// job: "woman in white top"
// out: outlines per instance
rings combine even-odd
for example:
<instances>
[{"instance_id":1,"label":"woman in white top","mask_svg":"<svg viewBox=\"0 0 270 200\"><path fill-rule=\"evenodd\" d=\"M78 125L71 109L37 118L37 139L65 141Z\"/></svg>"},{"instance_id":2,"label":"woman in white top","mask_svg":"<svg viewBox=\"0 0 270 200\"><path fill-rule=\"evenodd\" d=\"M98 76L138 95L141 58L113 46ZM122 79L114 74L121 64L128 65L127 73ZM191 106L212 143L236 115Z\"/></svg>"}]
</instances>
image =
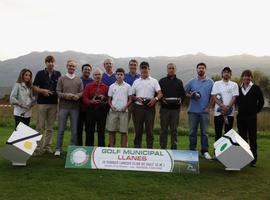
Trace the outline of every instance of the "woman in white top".
<instances>
[{"instance_id":1,"label":"woman in white top","mask_svg":"<svg viewBox=\"0 0 270 200\"><path fill-rule=\"evenodd\" d=\"M32 73L29 69L23 68L25 69L22 69L16 82L12 90L10 97L10 102L14 107L15 126L15 129L20 122L21 122L25 124L25 125L29 125L31 116L31 109L33 105L34 101L34 99L32 91Z\"/></svg>"}]
</instances>

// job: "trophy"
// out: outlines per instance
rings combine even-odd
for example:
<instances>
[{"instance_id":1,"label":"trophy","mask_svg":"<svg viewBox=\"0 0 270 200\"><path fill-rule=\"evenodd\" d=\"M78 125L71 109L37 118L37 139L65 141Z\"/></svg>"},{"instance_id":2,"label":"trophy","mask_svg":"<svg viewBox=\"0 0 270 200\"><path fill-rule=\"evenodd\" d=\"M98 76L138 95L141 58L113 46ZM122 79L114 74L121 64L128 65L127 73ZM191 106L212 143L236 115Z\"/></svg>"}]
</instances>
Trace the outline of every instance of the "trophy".
<instances>
[{"instance_id":1,"label":"trophy","mask_svg":"<svg viewBox=\"0 0 270 200\"><path fill-rule=\"evenodd\" d=\"M229 116L232 112L232 107L230 107L228 106L229 109L228 110L226 113L222 114L224 119L225 124L229 124L228 119L228 114ZM215 95L216 98L219 103L223 103L223 99L221 94L219 93ZM221 109L220 105L217 109L218 110L216 111L221 113Z\"/></svg>"},{"instance_id":2,"label":"trophy","mask_svg":"<svg viewBox=\"0 0 270 200\"><path fill-rule=\"evenodd\" d=\"M194 91L191 96L191 98L196 100L201 98L201 93L197 91Z\"/></svg>"},{"instance_id":3,"label":"trophy","mask_svg":"<svg viewBox=\"0 0 270 200\"><path fill-rule=\"evenodd\" d=\"M142 101L143 105L147 106L148 104L151 100L152 99L144 97L143 99L142 97Z\"/></svg>"}]
</instances>

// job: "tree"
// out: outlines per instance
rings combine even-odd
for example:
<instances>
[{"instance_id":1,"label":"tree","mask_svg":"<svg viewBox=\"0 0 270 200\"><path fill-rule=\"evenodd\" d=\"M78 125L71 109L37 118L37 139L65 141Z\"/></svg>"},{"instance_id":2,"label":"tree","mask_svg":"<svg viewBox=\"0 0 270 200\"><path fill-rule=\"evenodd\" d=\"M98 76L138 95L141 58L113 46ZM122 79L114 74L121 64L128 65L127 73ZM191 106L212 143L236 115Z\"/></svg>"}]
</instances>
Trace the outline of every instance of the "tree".
<instances>
[{"instance_id":1,"label":"tree","mask_svg":"<svg viewBox=\"0 0 270 200\"><path fill-rule=\"evenodd\" d=\"M216 81L221 80L221 76L219 75L212 75L211 79L215 82Z\"/></svg>"},{"instance_id":2,"label":"tree","mask_svg":"<svg viewBox=\"0 0 270 200\"><path fill-rule=\"evenodd\" d=\"M259 70L255 70L253 73L253 82L257 84L261 87L261 89L264 94L264 96L268 98L270 95L270 79L260 71Z\"/></svg>"}]
</instances>

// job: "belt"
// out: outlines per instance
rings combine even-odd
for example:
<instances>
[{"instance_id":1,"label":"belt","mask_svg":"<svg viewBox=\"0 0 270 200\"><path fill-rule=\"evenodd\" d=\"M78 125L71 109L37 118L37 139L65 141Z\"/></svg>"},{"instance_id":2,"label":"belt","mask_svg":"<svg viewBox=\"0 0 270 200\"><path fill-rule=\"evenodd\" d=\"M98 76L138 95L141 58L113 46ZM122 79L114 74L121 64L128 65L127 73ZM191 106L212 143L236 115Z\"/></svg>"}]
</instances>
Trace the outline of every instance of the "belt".
<instances>
[{"instance_id":1,"label":"belt","mask_svg":"<svg viewBox=\"0 0 270 200\"><path fill-rule=\"evenodd\" d=\"M171 97L167 98L163 98L166 100L181 100L181 98Z\"/></svg>"}]
</instances>

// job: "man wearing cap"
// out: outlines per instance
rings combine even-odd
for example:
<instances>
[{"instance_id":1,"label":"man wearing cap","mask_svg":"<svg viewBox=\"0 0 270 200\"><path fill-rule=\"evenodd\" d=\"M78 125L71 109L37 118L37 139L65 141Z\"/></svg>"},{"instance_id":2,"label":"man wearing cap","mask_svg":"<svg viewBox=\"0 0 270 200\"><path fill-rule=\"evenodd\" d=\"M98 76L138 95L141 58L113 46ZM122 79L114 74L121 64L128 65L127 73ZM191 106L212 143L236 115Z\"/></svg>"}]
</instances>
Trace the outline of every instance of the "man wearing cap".
<instances>
[{"instance_id":1,"label":"man wearing cap","mask_svg":"<svg viewBox=\"0 0 270 200\"><path fill-rule=\"evenodd\" d=\"M158 81L150 76L149 71L150 73L150 68L147 62L143 61L140 66L141 77L134 82L132 86L133 100L135 101L133 113L133 118L135 130L135 134L134 145L135 148L141 148L143 130L144 124L146 131L146 138L147 148L153 148L153 130L155 115L155 105L158 100L162 97L162 93Z\"/></svg>"},{"instance_id":2,"label":"man wearing cap","mask_svg":"<svg viewBox=\"0 0 270 200\"><path fill-rule=\"evenodd\" d=\"M211 92L214 81L206 77L206 63L198 63L197 66L197 76L189 81L185 86L186 96L190 98L190 101L188 109L188 114L189 126L190 130L189 137L190 142L189 146L190 150L196 150L197 142L197 130L200 125L201 132L201 152L202 156L206 159L212 159L208 151L208 138L209 116L209 112L211 107L213 103L211 96Z\"/></svg>"},{"instance_id":3,"label":"man wearing cap","mask_svg":"<svg viewBox=\"0 0 270 200\"><path fill-rule=\"evenodd\" d=\"M162 78L159 82L163 96L161 101L160 114L160 123L161 127L160 140L160 145L161 149L166 149L167 147L168 128L170 127L171 139L171 149L177 149L177 135L178 137L177 128L178 128L180 111L181 103L183 100L185 96L185 91L183 87L183 82L179 79L176 76L176 65L173 63L169 63L167 66L167 71L168 73L166 77Z\"/></svg>"},{"instance_id":4,"label":"man wearing cap","mask_svg":"<svg viewBox=\"0 0 270 200\"><path fill-rule=\"evenodd\" d=\"M231 78L232 72L230 68L229 67L225 67L221 72L222 80L216 81L213 86L211 93L215 102L214 113L215 139L217 141L222 135L222 131L224 126L224 131L225 133L232 129L233 125L235 108L235 102L238 95L239 97L238 84L230 80Z\"/></svg>"}]
</instances>

